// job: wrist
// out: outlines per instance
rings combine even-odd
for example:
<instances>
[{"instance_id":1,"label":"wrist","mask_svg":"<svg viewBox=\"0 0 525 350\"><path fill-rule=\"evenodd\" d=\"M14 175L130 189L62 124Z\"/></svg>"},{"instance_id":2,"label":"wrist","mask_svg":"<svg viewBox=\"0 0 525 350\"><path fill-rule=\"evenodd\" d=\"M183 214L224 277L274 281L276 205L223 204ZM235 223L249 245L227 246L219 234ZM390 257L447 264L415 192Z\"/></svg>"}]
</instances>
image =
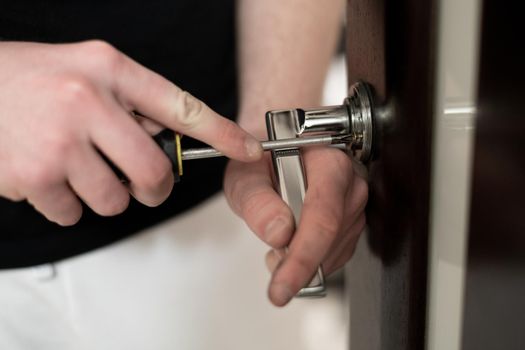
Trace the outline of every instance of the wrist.
<instances>
[{"instance_id":1,"label":"wrist","mask_svg":"<svg viewBox=\"0 0 525 350\"><path fill-rule=\"evenodd\" d=\"M266 140L267 136L265 117L266 109L262 108L241 108L238 117L237 122L239 126L255 137L260 140Z\"/></svg>"}]
</instances>

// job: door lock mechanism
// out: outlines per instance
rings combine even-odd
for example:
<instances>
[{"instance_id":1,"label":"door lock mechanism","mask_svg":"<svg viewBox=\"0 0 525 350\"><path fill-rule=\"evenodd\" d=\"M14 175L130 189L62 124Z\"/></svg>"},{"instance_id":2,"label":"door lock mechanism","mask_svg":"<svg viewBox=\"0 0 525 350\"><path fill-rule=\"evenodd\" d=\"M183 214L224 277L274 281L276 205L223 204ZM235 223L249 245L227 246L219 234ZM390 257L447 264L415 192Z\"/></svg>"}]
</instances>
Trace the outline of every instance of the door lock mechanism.
<instances>
[{"instance_id":1,"label":"door lock mechanism","mask_svg":"<svg viewBox=\"0 0 525 350\"><path fill-rule=\"evenodd\" d=\"M363 82L358 82L351 87L348 96L342 105L308 109L275 110L266 113L266 121L269 140L277 140L304 137L323 134L338 135L343 135L351 141L339 146L351 157L365 164L373 157L374 127L374 121L373 98L370 86ZM304 199L307 188L307 181L300 149L287 147L286 149L277 149L272 151L272 158L277 190L278 190L282 198L292 210L296 224L299 222ZM320 297L325 295L326 289L322 266L320 266L309 284L299 291L296 297Z\"/></svg>"}]
</instances>

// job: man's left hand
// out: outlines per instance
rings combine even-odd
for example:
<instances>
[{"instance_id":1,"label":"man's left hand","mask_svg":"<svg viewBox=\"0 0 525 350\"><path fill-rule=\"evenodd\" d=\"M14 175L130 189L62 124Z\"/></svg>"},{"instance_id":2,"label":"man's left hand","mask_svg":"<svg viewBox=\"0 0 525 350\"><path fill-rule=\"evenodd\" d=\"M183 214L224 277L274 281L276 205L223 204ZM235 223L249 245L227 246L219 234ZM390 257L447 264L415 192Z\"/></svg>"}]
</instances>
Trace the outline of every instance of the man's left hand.
<instances>
[{"instance_id":1,"label":"man's left hand","mask_svg":"<svg viewBox=\"0 0 525 350\"><path fill-rule=\"evenodd\" d=\"M267 264L272 273L269 289L269 297L272 303L278 306L284 306L302 288L310 282L320 264L327 275L342 267L352 256L359 236L365 225L365 208L368 196L368 187L366 182L356 171L350 158L341 150L324 147L303 149L303 156L308 184L300 221L296 228L291 210L276 192L272 183L271 159L268 153L261 161L249 164L231 160L226 171L224 187L227 199L234 212L243 218L252 231L273 248L266 256ZM287 254L283 254L285 245L289 247Z\"/></svg>"}]
</instances>

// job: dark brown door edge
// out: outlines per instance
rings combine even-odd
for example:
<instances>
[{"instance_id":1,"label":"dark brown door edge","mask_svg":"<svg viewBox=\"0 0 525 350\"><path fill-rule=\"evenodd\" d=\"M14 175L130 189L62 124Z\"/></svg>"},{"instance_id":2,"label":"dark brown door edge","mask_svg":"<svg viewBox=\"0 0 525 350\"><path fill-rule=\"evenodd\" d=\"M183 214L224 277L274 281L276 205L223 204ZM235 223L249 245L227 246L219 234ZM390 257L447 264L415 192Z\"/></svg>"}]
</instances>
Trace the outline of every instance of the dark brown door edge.
<instances>
[{"instance_id":1,"label":"dark brown door edge","mask_svg":"<svg viewBox=\"0 0 525 350\"><path fill-rule=\"evenodd\" d=\"M348 78L350 84L358 80L364 80L372 84L380 101L389 103L395 110L394 124L383 136L379 159L372 162L369 169L370 193L368 212L369 232L362 239L348 270L346 281L350 295L350 344L352 350L399 349L423 349L425 345L425 326L430 179L432 123L435 75L435 29L436 21L435 0L421 0L384 1L376 0L350 0L348 4L347 39Z\"/></svg>"}]
</instances>

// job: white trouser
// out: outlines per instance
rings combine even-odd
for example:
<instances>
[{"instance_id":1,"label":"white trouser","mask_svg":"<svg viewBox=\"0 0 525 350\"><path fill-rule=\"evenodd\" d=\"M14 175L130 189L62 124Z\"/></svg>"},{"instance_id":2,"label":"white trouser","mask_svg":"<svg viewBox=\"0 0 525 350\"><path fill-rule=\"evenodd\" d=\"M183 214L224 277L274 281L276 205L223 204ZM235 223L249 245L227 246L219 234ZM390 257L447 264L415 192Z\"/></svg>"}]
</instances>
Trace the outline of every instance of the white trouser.
<instances>
[{"instance_id":1,"label":"white trouser","mask_svg":"<svg viewBox=\"0 0 525 350\"><path fill-rule=\"evenodd\" d=\"M263 258L267 249L228 209L223 196L216 196L191 212L113 245L56 264L30 268L0 271L0 350L34 350L109 349L113 350L154 349L207 349L265 349L342 349L346 330L341 315L344 311L336 298L320 300L296 300L286 309L273 308L266 299L266 288L269 276L264 266Z\"/></svg>"}]
</instances>

